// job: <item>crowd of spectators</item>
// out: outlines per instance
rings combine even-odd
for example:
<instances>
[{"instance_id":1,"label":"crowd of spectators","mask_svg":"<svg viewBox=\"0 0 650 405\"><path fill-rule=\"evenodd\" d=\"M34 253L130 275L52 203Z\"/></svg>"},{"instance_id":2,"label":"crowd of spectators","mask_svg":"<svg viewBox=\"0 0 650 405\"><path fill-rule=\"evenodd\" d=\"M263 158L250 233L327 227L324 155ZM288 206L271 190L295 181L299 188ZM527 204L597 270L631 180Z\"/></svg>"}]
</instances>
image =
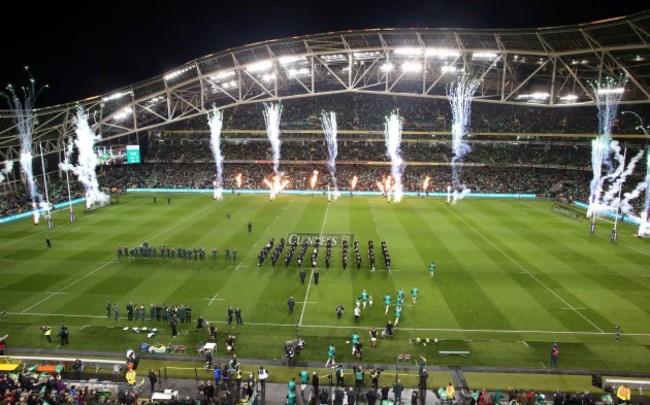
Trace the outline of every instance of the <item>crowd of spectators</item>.
<instances>
[{"instance_id":1,"label":"crowd of spectators","mask_svg":"<svg viewBox=\"0 0 650 405\"><path fill-rule=\"evenodd\" d=\"M588 187L591 176L591 172L579 170L562 170L522 167L517 170L517 176L513 176L511 168L494 166L467 166L462 168L461 175L466 187L477 193L529 193L542 195L557 183L583 185L588 195ZM128 188L169 188L212 189L215 176L215 168L213 164L149 164L138 166L120 166L107 168L101 180L109 187ZM391 167L387 165L341 165L336 168L337 187L342 192L351 191L381 191L376 183L391 174ZM422 166L408 166L403 170L402 181L404 192L445 192L450 184L451 166ZM268 188L264 181L274 175L272 164L226 164L223 170L223 189L236 191L242 189L264 190ZM290 190L311 190L311 179L316 169L319 173L313 191L326 191L328 185L333 186L332 178L326 164L293 165L280 165L280 169L289 182L285 189ZM356 187L352 190L351 183L354 176L358 177ZM422 188L426 177L429 177L429 186L426 190ZM237 185L237 176L241 173L241 186Z\"/></svg>"},{"instance_id":2,"label":"crowd of spectators","mask_svg":"<svg viewBox=\"0 0 650 405\"><path fill-rule=\"evenodd\" d=\"M283 101L282 130L280 154L280 169L289 181L288 189L311 189L308 180L316 169L320 173L314 190L323 190L333 184L327 162L335 164L338 189L349 190L353 175L358 177L357 191L378 191L377 182L391 173L391 158L387 155L383 130L385 115L397 109L404 120L400 155L404 162L402 181L405 191L422 191L423 180L429 176L431 187L426 191L445 192L450 182L454 157L449 133L453 119L448 101L404 97L355 94L339 94ZM598 110L594 107L541 108L533 105L517 106L477 102L473 104L467 142L471 150L462 157L461 178L465 186L478 193L531 193L543 196L568 195L577 200L587 201L591 177L591 141L598 132ZM212 189L216 171L206 117L170 124L164 131L151 132L143 152L143 165L98 166L97 172L101 187L124 189L129 187ZM226 189L266 189L264 181L272 176L273 151L266 135L262 104L240 105L225 111L221 153L224 159L222 187ZM15 182L7 187L0 201L0 217L32 210L32 199L25 186ZM640 118L650 117L650 107L643 105L628 109L636 114L619 114L613 125L613 134L640 134ZM339 131L336 159L331 162L327 143L322 133L320 115L323 110L336 111ZM53 172L48 181L49 200L52 204L68 200L65 178ZM630 149L629 155L647 147L647 138L632 137L620 142ZM626 182L627 191L642 181L645 175L636 171ZM84 196L83 186L71 178L72 199ZM37 190L43 190L42 178L37 178ZM235 175L242 173L242 184L236 184Z\"/></svg>"},{"instance_id":3,"label":"crowd of spectators","mask_svg":"<svg viewBox=\"0 0 650 405\"><path fill-rule=\"evenodd\" d=\"M2 404L17 404L38 405L47 404L51 405L68 404L86 405L95 404L122 404L133 405L137 403L137 394L130 390L120 391L116 399L104 392L93 389L86 385L82 389L75 386L73 382L65 380L59 373L48 375L37 373L22 372L14 375L0 373L0 392L2 392Z\"/></svg>"},{"instance_id":4,"label":"crowd of spectators","mask_svg":"<svg viewBox=\"0 0 650 405\"><path fill-rule=\"evenodd\" d=\"M354 93L326 95L283 100L282 104L281 129L321 129L320 114L324 111L336 111L338 128L353 130L383 130L386 116L397 110L403 119L403 130L408 131L450 131L453 118L449 101L444 99L429 99L404 96L392 96ZM597 107L569 106L562 108L547 108L533 104L519 105L506 105L476 101L471 104L470 124L469 131L479 133L566 134L597 134L599 122ZM264 106L260 103L240 105L224 111L224 130L257 130L265 128L263 112ZM633 114L620 114L613 124L613 133L628 134L638 134L640 122ZM186 122L174 124L167 129L186 130L208 130L207 118L203 117ZM633 111L648 121L650 109L646 104L627 108L621 108L620 111Z\"/></svg>"}]
</instances>

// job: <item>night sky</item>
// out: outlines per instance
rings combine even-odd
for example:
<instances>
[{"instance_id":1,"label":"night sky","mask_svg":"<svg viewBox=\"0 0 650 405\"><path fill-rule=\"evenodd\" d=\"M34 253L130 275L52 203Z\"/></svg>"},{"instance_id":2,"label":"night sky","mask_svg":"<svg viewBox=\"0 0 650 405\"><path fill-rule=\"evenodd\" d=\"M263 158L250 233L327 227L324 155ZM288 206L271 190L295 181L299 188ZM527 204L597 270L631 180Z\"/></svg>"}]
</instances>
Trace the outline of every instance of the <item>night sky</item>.
<instances>
[{"instance_id":1,"label":"night sky","mask_svg":"<svg viewBox=\"0 0 650 405\"><path fill-rule=\"evenodd\" d=\"M29 66L37 87L48 85L40 94L36 104L36 108L74 101L112 91L164 73L194 59L234 47L267 40L345 30L380 28L464 28L485 29L534 28L578 24L636 13L645 10L640 2L617 2L608 7L587 6L584 10L570 12L567 8L579 8L579 2L557 1L498 1L476 0L415 1L407 0L392 2L381 0L284 1L200 0L179 1L119 0L99 2L93 1L48 1L22 0L3 10L1 32L0 84L2 92L9 83L17 87L27 84L29 77L23 66ZM0 98L0 109L9 107Z\"/></svg>"}]
</instances>

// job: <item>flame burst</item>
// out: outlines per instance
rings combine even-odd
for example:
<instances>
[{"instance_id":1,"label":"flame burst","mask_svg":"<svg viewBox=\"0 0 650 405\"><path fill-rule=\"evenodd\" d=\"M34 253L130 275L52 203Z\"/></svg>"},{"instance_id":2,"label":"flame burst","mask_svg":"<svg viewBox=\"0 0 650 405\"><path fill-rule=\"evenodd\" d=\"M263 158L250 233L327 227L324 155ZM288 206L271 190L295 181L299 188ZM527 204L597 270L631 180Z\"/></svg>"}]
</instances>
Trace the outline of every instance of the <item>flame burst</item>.
<instances>
[{"instance_id":1,"label":"flame burst","mask_svg":"<svg viewBox=\"0 0 650 405\"><path fill-rule=\"evenodd\" d=\"M272 176L271 180L268 179L264 179L264 183L266 184L270 191L270 200L274 200L277 194L279 194L289 183L289 179L282 179L281 175L276 174Z\"/></svg>"}]
</instances>

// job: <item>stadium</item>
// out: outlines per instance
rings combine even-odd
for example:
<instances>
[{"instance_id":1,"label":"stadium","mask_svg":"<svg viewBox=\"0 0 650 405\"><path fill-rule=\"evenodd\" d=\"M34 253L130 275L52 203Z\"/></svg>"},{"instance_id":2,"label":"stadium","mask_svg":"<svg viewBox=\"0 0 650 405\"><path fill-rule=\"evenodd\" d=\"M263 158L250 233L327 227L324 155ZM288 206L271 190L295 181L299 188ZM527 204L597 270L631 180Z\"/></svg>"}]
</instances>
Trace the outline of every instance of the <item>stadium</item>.
<instances>
[{"instance_id":1,"label":"stadium","mask_svg":"<svg viewBox=\"0 0 650 405\"><path fill-rule=\"evenodd\" d=\"M517 402L522 388L548 393L593 390L593 399L606 403L606 389L628 384L639 403L650 380L650 319L648 257L650 74L650 11L581 25L520 30L404 29L349 31L273 40L230 49L196 59L163 75L106 94L63 105L34 107L39 88L3 93L10 107L0 112L0 258L3 352L6 370L38 360L66 365L80 356L89 364L136 350L143 370L156 370L167 378L211 379L215 363L228 364L235 353L244 371L254 375L261 364L272 368L271 382L284 384L304 369L322 374L321 384L335 391L328 347L336 346L335 361L348 369L346 387L352 383L352 365L384 370L378 385L391 387L398 378L416 392L424 366L430 373L428 397L422 389L421 403L448 400L436 390L452 380L457 389L449 401L471 403L475 389L509 390ZM204 368L205 343L216 343L216 352ZM223 404L241 400L238 390ZM367 376L360 397L372 388ZM53 336L66 325L66 336Z\"/></svg>"}]
</instances>

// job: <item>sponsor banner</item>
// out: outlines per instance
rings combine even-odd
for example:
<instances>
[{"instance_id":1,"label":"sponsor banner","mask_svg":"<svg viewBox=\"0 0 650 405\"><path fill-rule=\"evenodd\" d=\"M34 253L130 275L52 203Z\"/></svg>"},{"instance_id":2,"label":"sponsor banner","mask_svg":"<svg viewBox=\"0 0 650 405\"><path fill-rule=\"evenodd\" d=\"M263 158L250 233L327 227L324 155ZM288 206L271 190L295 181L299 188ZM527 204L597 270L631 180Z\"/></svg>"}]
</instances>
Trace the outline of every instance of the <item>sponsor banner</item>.
<instances>
[{"instance_id":1,"label":"sponsor banner","mask_svg":"<svg viewBox=\"0 0 650 405\"><path fill-rule=\"evenodd\" d=\"M568 217L577 221L582 221L586 218L582 213L570 207L565 206L560 204L554 204L552 208L553 211L561 215Z\"/></svg>"},{"instance_id":2,"label":"sponsor banner","mask_svg":"<svg viewBox=\"0 0 650 405\"><path fill-rule=\"evenodd\" d=\"M321 238L321 247L325 247L327 239L331 239L332 243L332 247L342 247L344 240L347 240L350 250L353 246L355 234L349 234L327 233L319 234L321 233L289 233L287 239L287 243L291 244L295 238L299 247L304 241L308 242L310 246L314 245L316 238Z\"/></svg>"}]
</instances>

